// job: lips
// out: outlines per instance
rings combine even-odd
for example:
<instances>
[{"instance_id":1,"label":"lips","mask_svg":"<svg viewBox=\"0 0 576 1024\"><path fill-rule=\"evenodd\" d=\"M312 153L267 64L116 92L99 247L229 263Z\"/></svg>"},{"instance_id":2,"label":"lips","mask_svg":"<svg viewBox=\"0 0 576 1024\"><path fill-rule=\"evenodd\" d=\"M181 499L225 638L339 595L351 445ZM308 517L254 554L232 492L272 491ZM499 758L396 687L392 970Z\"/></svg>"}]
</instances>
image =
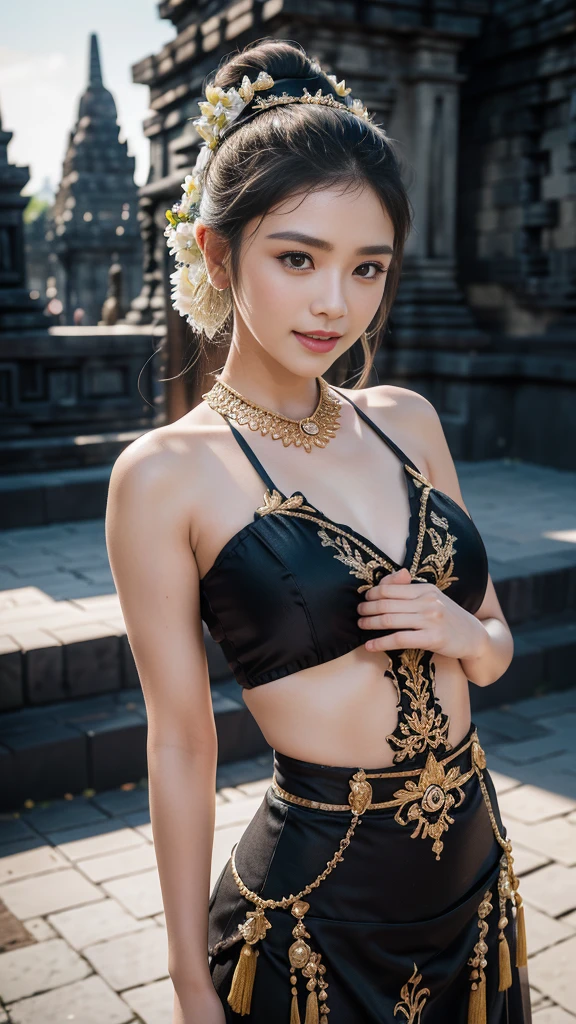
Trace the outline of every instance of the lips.
<instances>
[{"instance_id":1,"label":"lips","mask_svg":"<svg viewBox=\"0 0 576 1024\"><path fill-rule=\"evenodd\" d=\"M338 341L341 336L327 332L315 331L314 333L318 337L314 337L294 331L293 333L302 346L311 351L318 352L329 352L335 347Z\"/></svg>"}]
</instances>

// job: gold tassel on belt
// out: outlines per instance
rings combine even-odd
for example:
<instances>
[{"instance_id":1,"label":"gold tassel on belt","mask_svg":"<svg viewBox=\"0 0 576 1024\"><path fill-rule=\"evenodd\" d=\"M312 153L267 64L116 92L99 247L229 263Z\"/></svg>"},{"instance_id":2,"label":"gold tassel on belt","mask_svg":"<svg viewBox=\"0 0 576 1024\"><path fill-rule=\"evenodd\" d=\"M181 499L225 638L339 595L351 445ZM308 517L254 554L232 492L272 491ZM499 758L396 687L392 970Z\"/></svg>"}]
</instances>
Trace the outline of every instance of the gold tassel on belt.
<instances>
[{"instance_id":1,"label":"gold tassel on belt","mask_svg":"<svg viewBox=\"0 0 576 1024\"><path fill-rule=\"evenodd\" d=\"M504 991L512 985L510 952L505 930L509 920L506 914L506 901L512 898L512 887L509 875L509 866L506 854L502 854L500 872L498 882L499 910L500 916L498 923L499 957L499 991Z\"/></svg>"},{"instance_id":2,"label":"gold tassel on belt","mask_svg":"<svg viewBox=\"0 0 576 1024\"><path fill-rule=\"evenodd\" d=\"M478 909L478 918L479 938L474 947L474 954L467 962L473 968L470 975L471 985L468 1010L468 1024L487 1024L486 995L486 978L485 969L487 965L486 955L488 948L485 939L488 929L488 924L485 919L492 910L491 898L492 894L490 890L486 890Z\"/></svg>"},{"instance_id":3,"label":"gold tassel on belt","mask_svg":"<svg viewBox=\"0 0 576 1024\"><path fill-rule=\"evenodd\" d=\"M240 951L227 1000L232 1009L241 1016L250 1014L252 994L259 951L253 948L256 943L265 937L266 932L271 926L262 909L247 912L246 919L239 927L245 941Z\"/></svg>"}]
</instances>

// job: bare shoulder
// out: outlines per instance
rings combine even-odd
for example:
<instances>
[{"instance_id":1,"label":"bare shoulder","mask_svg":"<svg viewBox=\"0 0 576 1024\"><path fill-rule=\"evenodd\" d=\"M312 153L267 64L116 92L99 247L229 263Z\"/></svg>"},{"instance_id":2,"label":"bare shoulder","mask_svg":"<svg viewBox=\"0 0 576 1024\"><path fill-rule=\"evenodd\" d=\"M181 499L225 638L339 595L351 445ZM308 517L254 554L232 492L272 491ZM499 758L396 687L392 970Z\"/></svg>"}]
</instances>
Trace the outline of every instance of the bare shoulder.
<instances>
[{"instance_id":1,"label":"bare shoulder","mask_svg":"<svg viewBox=\"0 0 576 1024\"><path fill-rule=\"evenodd\" d=\"M119 501L125 494L127 500L144 503L142 509L157 513L159 507L173 516L180 513L188 520L196 499L202 496L205 481L209 478L214 439L222 427L205 416L203 407L197 407L176 421L150 430L129 444L117 458L113 466L110 482L109 501Z\"/></svg>"},{"instance_id":2,"label":"bare shoulder","mask_svg":"<svg viewBox=\"0 0 576 1024\"><path fill-rule=\"evenodd\" d=\"M425 475L429 476L433 468L435 454L439 445L445 442L443 431L439 417L432 403L418 392L392 385L385 384L357 390L342 389L406 453Z\"/></svg>"}]
</instances>

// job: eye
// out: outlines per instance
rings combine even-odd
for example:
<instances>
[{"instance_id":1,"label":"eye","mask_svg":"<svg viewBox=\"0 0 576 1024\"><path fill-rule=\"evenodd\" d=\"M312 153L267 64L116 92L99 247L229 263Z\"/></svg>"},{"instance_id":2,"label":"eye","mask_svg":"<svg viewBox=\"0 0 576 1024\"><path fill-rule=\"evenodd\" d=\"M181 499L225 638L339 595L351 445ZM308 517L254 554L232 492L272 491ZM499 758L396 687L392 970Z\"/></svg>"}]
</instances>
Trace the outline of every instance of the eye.
<instances>
[{"instance_id":1,"label":"eye","mask_svg":"<svg viewBox=\"0 0 576 1024\"><path fill-rule=\"evenodd\" d=\"M381 264L373 262L360 264L356 269L357 276L359 276L365 279L375 279L379 274L386 273L387 268L383 267ZM368 273L372 268L375 273Z\"/></svg>"},{"instance_id":2,"label":"eye","mask_svg":"<svg viewBox=\"0 0 576 1024\"><path fill-rule=\"evenodd\" d=\"M303 264L306 260L311 261L311 257L306 253L294 251L282 254L278 257L279 261L290 269L301 270L311 269Z\"/></svg>"}]
</instances>

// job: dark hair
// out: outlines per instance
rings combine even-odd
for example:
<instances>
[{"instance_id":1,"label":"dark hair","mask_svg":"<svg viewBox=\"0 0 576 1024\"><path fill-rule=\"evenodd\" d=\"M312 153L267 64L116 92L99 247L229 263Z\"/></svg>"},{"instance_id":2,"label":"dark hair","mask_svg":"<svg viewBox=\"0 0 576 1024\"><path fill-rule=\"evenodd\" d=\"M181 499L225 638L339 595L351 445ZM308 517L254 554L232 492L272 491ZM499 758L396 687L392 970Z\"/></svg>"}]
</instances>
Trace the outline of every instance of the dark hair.
<instances>
[{"instance_id":1,"label":"dark hair","mask_svg":"<svg viewBox=\"0 0 576 1024\"><path fill-rule=\"evenodd\" d=\"M397 291L405 242L411 226L411 209L393 145L381 128L343 109L326 105L294 103L272 107L238 125L228 138L223 138L207 167L201 219L229 243L228 265L232 283L238 281L240 249L243 231L247 223L289 197L341 185L345 189L369 185L380 198L392 222L394 230L394 250L380 307L372 323L361 339L365 362L360 377L354 387L362 388L370 375L381 336ZM318 64L309 58L300 44L289 41L267 39L252 44L242 51L229 57L217 70L209 83L226 89L240 84L245 74L253 81L260 70L268 72L275 81L282 78L309 78L318 75ZM327 79L325 92L333 89Z\"/></svg>"}]
</instances>

